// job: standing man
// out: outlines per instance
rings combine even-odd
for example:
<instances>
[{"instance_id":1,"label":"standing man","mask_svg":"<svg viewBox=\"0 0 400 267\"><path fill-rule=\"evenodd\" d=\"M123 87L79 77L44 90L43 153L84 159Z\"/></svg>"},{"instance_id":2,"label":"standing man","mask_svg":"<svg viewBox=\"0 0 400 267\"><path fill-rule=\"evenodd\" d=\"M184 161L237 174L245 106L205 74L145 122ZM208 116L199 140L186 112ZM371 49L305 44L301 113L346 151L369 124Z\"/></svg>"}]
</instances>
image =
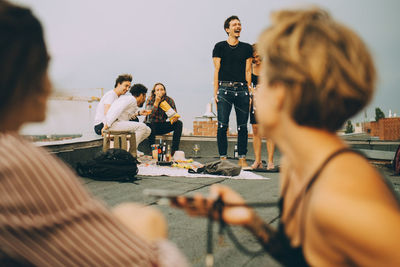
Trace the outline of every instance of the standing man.
<instances>
[{"instance_id":1,"label":"standing man","mask_svg":"<svg viewBox=\"0 0 400 267\"><path fill-rule=\"evenodd\" d=\"M149 99L146 105L147 109L152 111L150 115L146 119L146 123L151 129L151 133L149 137L149 144L151 145L155 143L155 136L160 134L162 135L173 131L172 149L171 153L172 157L176 151L179 150L179 146L183 127L183 123L178 119L179 117L174 100L167 95L165 86L161 83L156 83L153 88ZM169 118L169 121L166 120Z\"/></svg>"},{"instance_id":2,"label":"standing man","mask_svg":"<svg viewBox=\"0 0 400 267\"><path fill-rule=\"evenodd\" d=\"M225 20L224 28L228 36L227 41L218 42L213 49L213 60L215 68L214 77L214 97L217 105L218 119L218 125L217 138L219 154L221 159L227 159L227 132L229 124L229 117L233 104L235 108L238 133L238 152L239 160L238 164L243 167L248 167L246 160L248 137L247 125L249 114L249 109L251 77L252 47L250 44L239 41L240 34L242 29L240 19L236 16L231 16Z\"/></svg>"},{"instance_id":3,"label":"standing man","mask_svg":"<svg viewBox=\"0 0 400 267\"><path fill-rule=\"evenodd\" d=\"M122 74L117 77L115 84L115 88L107 92L101 99L97 107L96 112L94 123L94 130L96 134L101 135L101 130L103 129L105 121L105 117L112 103L120 96L125 94L129 89L131 85L132 80L132 76L129 74Z\"/></svg>"},{"instance_id":4,"label":"standing man","mask_svg":"<svg viewBox=\"0 0 400 267\"><path fill-rule=\"evenodd\" d=\"M130 121L130 119L135 118L140 115L149 115L152 111L140 110L138 109L142 107L145 102L146 98L147 89L144 85L140 84L134 84L130 90L130 94L123 95L113 102L107 113L105 117L105 121L104 130L109 129L115 131L125 131L134 132L136 135L136 147L145 139L150 135L151 129L142 122ZM138 155L143 154L143 153L138 151Z\"/></svg>"}]
</instances>

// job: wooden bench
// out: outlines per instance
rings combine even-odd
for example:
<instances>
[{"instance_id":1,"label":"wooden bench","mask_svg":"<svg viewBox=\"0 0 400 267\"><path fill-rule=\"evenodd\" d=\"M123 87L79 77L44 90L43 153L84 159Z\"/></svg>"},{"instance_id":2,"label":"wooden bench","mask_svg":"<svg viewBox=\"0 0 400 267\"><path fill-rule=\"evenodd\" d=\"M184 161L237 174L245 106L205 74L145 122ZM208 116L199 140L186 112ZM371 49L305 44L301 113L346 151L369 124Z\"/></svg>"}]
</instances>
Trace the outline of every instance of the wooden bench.
<instances>
[{"instance_id":1,"label":"wooden bench","mask_svg":"<svg viewBox=\"0 0 400 267\"><path fill-rule=\"evenodd\" d=\"M103 150L104 152L110 149L110 144L113 139L114 143L114 148L118 148L126 150L131 153L134 157L137 157L136 140L136 136L134 132L124 131L116 131L104 130L103 145ZM128 141L129 143L129 151L128 148Z\"/></svg>"}]
</instances>

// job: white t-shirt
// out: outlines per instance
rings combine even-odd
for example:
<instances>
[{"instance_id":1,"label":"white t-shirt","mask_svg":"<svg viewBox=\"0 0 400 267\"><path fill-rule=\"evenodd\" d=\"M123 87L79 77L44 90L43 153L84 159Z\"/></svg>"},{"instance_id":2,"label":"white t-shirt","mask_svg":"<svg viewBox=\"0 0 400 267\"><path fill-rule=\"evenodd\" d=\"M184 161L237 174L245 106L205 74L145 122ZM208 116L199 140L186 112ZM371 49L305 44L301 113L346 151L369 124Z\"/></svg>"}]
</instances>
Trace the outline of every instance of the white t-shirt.
<instances>
[{"instance_id":1,"label":"white t-shirt","mask_svg":"<svg viewBox=\"0 0 400 267\"><path fill-rule=\"evenodd\" d=\"M116 120L121 121L128 121L132 118L137 116L137 113L139 109L137 102L135 97L129 93L128 94L121 96L116 100L113 102L111 106L106 115L105 121L108 126L111 127L112 123L114 123Z\"/></svg>"},{"instance_id":2,"label":"white t-shirt","mask_svg":"<svg viewBox=\"0 0 400 267\"><path fill-rule=\"evenodd\" d=\"M118 95L113 91L115 90L110 90L112 91L108 91L101 99L97 107L94 121L94 125L97 125L105 122L105 116L104 112L105 108L104 106L108 104L109 105L111 105L117 98L118 100Z\"/></svg>"}]
</instances>

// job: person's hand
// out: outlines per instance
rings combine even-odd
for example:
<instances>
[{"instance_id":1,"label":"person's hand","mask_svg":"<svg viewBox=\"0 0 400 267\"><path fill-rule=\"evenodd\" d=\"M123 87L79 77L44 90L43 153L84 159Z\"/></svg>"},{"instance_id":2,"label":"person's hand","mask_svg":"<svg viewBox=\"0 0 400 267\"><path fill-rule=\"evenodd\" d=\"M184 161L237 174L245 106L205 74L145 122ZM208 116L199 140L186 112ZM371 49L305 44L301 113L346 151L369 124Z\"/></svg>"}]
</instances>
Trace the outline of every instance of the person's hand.
<instances>
[{"instance_id":1,"label":"person's hand","mask_svg":"<svg viewBox=\"0 0 400 267\"><path fill-rule=\"evenodd\" d=\"M253 98L251 95L249 98L249 109L251 113L251 106L253 103Z\"/></svg>"},{"instance_id":2,"label":"person's hand","mask_svg":"<svg viewBox=\"0 0 400 267\"><path fill-rule=\"evenodd\" d=\"M158 106L160 104L162 97L163 96L159 96L161 95L156 93L155 95L155 99L154 106Z\"/></svg>"},{"instance_id":3,"label":"person's hand","mask_svg":"<svg viewBox=\"0 0 400 267\"><path fill-rule=\"evenodd\" d=\"M105 127L104 125L101 131L101 136L104 136L104 131L108 129L108 128L105 124Z\"/></svg>"},{"instance_id":4,"label":"person's hand","mask_svg":"<svg viewBox=\"0 0 400 267\"><path fill-rule=\"evenodd\" d=\"M140 114L139 115L147 116L151 114L152 112L152 110L144 110L140 111Z\"/></svg>"},{"instance_id":5,"label":"person's hand","mask_svg":"<svg viewBox=\"0 0 400 267\"><path fill-rule=\"evenodd\" d=\"M219 102L218 98L218 94L214 94L214 100L217 107L218 102Z\"/></svg>"},{"instance_id":6,"label":"person's hand","mask_svg":"<svg viewBox=\"0 0 400 267\"><path fill-rule=\"evenodd\" d=\"M163 239L167 239L167 224L165 219L161 212L154 208L140 205L135 203L122 203L113 208L112 212L123 225L136 234L142 238L150 242L154 242Z\"/></svg>"},{"instance_id":7,"label":"person's hand","mask_svg":"<svg viewBox=\"0 0 400 267\"><path fill-rule=\"evenodd\" d=\"M245 202L241 196L237 193L228 187L220 185L213 185L210 190L210 194L208 198L206 198L199 194L195 195L193 201L189 201L188 199L183 196L177 198L177 201L174 206L179 208L183 208L187 213L193 216L208 216L210 210L215 202L220 198L227 205L231 204L239 206L232 206L234 207L225 206L223 209L222 216L224 221L229 224L238 225L248 225L253 218L254 212L251 208L244 206ZM218 214L213 214L214 219L218 219Z\"/></svg>"}]
</instances>

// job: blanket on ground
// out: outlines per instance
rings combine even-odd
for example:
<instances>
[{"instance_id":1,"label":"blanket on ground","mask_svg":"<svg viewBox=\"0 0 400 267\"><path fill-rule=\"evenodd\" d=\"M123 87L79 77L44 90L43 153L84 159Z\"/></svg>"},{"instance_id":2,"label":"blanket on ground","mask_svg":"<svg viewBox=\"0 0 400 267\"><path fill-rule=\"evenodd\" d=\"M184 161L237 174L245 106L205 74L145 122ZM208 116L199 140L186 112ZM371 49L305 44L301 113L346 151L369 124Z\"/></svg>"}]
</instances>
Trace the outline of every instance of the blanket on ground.
<instances>
[{"instance_id":1,"label":"blanket on ground","mask_svg":"<svg viewBox=\"0 0 400 267\"><path fill-rule=\"evenodd\" d=\"M138 175L147 176L163 176L186 177L192 178L201 177L218 178L241 179L270 179L270 178L259 175L255 173L242 170L238 176L225 176L219 175L201 174L189 173L187 169L172 167L155 166L153 165L142 164L138 166L139 172L138 170Z\"/></svg>"}]
</instances>

